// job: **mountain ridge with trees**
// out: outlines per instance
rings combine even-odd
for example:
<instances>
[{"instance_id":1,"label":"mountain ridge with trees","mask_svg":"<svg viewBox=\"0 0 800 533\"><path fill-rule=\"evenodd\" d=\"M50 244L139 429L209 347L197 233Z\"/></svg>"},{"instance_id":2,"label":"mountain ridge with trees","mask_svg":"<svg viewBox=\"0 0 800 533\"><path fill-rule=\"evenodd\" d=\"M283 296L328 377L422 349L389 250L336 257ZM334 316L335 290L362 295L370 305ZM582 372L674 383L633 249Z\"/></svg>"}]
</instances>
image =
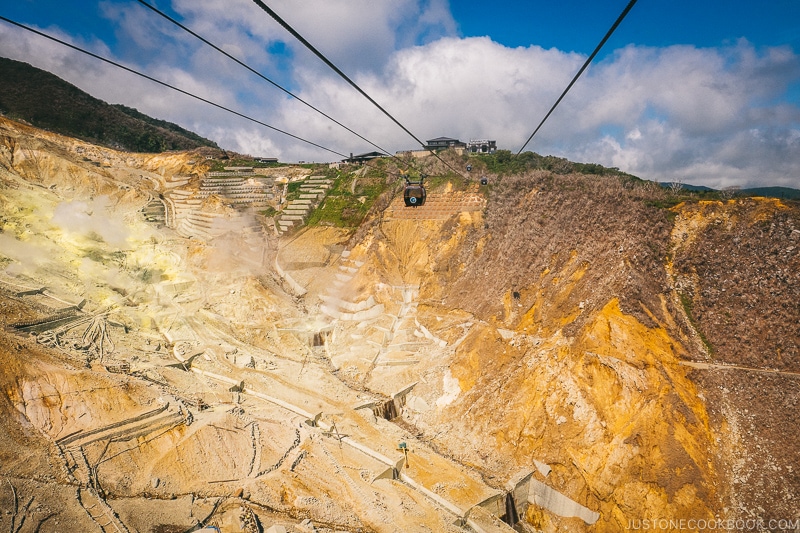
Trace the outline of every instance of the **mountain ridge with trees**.
<instances>
[{"instance_id":1,"label":"mountain ridge with trees","mask_svg":"<svg viewBox=\"0 0 800 533\"><path fill-rule=\"evenodd\" d=\"M92 96L55 75L25 63L0 57L0 77L3 81L3 89L0 93L0 114L15 120L20 120L39 128L119 150L138 152L157 153L172 150L188 150L200 147L219 148L215 142L204 138L176 124L150 117L132 108L117 104L109 104Z\"/></svg>"}]
</instances>

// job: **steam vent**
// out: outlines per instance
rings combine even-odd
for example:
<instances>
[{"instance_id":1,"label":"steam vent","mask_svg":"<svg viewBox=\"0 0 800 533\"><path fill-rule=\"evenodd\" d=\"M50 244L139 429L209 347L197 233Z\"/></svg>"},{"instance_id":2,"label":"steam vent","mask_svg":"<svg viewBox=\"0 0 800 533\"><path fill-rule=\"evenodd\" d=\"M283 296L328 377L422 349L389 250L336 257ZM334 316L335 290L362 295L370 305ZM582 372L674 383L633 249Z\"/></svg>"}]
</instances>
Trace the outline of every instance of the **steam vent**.
<instances>
[{"instance_id":1,"label":"steam vent","mask_svg":"<svg viewBox=\"0 0 800 533\"><path fill-rule=\"evenodd\" d=\"M797 202L759 197L707 197L669 189L614 171L581 175L568 163L516 174L489 171L483 156L444 151L441 159L417 158L428 177L426 204L406 209L395 162L389 158L335 167L239 161L220 164L212 149L145 154L114 151L0 118L0 532L176 533L181 532L615 532L629 530L799 531L800 521L800 352L800 209ZM448 172L443 164L475 167L467 179Z\"/></svg>"}]
</instances>

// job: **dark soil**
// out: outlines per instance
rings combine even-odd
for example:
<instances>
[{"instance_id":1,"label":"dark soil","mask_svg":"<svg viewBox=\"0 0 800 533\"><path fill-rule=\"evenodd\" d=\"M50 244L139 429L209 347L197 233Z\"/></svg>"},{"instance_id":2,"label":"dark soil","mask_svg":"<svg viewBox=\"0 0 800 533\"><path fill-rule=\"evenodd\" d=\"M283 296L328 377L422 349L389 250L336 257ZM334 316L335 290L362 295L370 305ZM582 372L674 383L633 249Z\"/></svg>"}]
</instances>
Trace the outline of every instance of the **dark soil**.
<instances>
[{"instance_id":1,"label":"dark soil","mask_svg":"<svg viewBox=\"0 0 800 533\"><path fill-rule=\"evenodd\" d=\"M693 246L675 258L675 270L686 277L696 275L697 285L687 290L693 319L711 347L715 361L759 368L800 371L800 210L796 207L779 211L763 220L751 222L764 207L760 201L745 199L732 206L724 206L728 220L719 219L705 228Z\"/></svg>"}]
</instances>

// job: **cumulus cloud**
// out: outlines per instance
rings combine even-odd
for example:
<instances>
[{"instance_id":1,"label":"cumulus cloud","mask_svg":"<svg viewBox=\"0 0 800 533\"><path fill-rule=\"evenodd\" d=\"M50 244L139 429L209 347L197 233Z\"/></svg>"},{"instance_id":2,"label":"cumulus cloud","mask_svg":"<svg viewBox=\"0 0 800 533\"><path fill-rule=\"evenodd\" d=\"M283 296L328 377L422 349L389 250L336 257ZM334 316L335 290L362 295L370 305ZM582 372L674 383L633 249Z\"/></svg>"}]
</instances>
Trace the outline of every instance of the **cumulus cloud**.
<instances>
[{"instance_id":1,"label":"cumulus cloud","mask_svg":"<svg viewBox=\"0 0 800 533\"><path fill-rule=\"evenodd\" d=\"M581 128L576 134L586 138L583 149L571 150L586 160L605 162L610 161L630 172L661 181L679 180L716 187L762 183L796 186L800 175L800 156L798 138L800 131L800 107L780 101L790 85L800 80L800 59L788 49L780 48L757 51L749 43L742 41L731 47L719 49L701 49L679 46L662 49L627 48L596 68L587 85L576 91L578 97L569 106ZM607 126L617 126L622 133L616 136L595 134ZM576 104L582 102L592 112L580 117ZM595 98L587 93L595 90Z\"/></svg>"},{"instance_id":2,"label":"cumulus cloud","mask_svg":"<svg viewBox=\"0 0 800 533\"><path fill-rule=\"evenodd\" d=\"M800 170L800 107L780 101L789 86L800 78L800 59L788 49L756 50L746 41L727 48L706 50L682 45L659 49L629 46L590 68L541 130L527 149L620 168L650 180L668 181L674 179L713 186L768 184L796 185ZM464 139L486 137L496 139L501 147L517 151L586 58L575 54L535 47L509 49L486 38L443 38L430 44L397 51L382 72L359 77L359 84L423 139L444 135ZM360 110L354 118L365 136L401 148L414 148L413 140L373 110L365 108L358 95L330 79L309 83L302 96L311 101L321 101L334 115L348 116L348 110ZM283 108L282 125L300 124L315 137L335 144L342 135L303 111L289 106Z\"/></svg>"},{"instance_id":3,"label":"cumulus cloud","mask_svg":"<svg viewBox=\"0 0 800 533\"><path fill-rule=\"evenodd\" d=\"M361 87L418 137L424 140L444 135L463 138L496 137L500 146L520 145L530 132L531 124L542 116L583 60L580 56L534 47L527 49L508 49L486 38L443 38L427 45L400 50L394 54L386 66L379 72L359 76L357 81ZM315 84L306 72L298 72L307 82L300 96L309 101L322 102L333 116L347 117L348 125L379 144L395 150L419 148L415 141L373 107L361 96L335 79L317 79ZM297 106L286 106L281 119L282 125L301 123L318 138L334 143L342 137L339 131L331 130L308 111ZM356 148L372 149L362 144Z\"/></svg>"},{"instance_id":4,"label":"cumulus cloud","mask_svg":"<svg viewBox=\"0 0 800 533\"><path fill-rule=\"evenodd\" d=\"M302 2L286 0L270 1L270 7L289 24L340 67L349 72L379 69L396 49L430 41L455 31L455 22L450 14L446 0L317 0ZM303 46L295 41L266 14L256 8L255 13L249 12L249 23L276 29L270 37L284 40L300 55L308 55ZM313 60L312 65L318 64L317 60Z\"/></svg>"},{"instance_id":5,"label":"cumulus cloud","mask_svg":"<svg viewBox=\"0 0 800 533\"><path fill-rule=\"evenodd\" d=\"M796 186L800 172L800 105L787 96L800 82L800 57L789 48L758 48L743 40L723 47L701 48L692 46L646 47L631 45L617 50L591 66L526 149L616 167L649 180L675 180L712 186L770 184ZM442 136L497 139L499 147L517 151L585 60L581 54L535 46L510 48L486 38L458 38L446 0L315 0L301 3L277 0L269 5L353 78L368 93L422 140ZM297 102L139 5L107 3L104 13L121 43L112 50L97 39L73 37L56 28L44 29L108 57L117 57L147 73L267 123L343 153L369 151L375 148ZM186 25L295 92L299 96L390 152L417 147L416 142L322 64L251 2L173 0L170 7ZM188 127L232 150L286 160L327 161L338 157L87 58L19 30L4 31L0 37L2 54L50 70L106 101L122 103Z\"/></svg>"}]
</instances>

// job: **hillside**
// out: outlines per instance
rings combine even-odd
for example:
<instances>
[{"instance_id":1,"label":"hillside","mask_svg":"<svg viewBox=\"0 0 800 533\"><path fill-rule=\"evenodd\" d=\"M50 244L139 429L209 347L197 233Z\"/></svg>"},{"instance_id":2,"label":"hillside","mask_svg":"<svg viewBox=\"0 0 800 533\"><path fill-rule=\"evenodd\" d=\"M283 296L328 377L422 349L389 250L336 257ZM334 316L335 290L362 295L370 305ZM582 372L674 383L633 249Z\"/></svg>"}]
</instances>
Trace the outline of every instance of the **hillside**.
<instances>
[{"instance_id":1,"label":"hillside","mask_svg":"<svg viewBox=\"0 0 800 533\"><path fill-rule=\"evenodd\" d=\"M518 533L672 528L643 526L645 520L763 521L763 529L779 530L778 520L797 521L800 381L800 205L766 198L702 199L687 190L677 194L621 173L550 158L472 159L473 173L489 182L449 177L434 159L419 162L432 176L425 207L404 208L390 162L369 167L273 166L244 174L213 174L195 153L135 154L116 152L0 118L0 456L2 527L22 533L57 531L189 531L212 525L226 532L380 532ZM445 154L450 165L466 163L454 153Z\"/></svg>"},{"instance_id":2,"label":"hillside","mask_svg":"<svg viewBox=\"0 0 800 533\"><path fill-rule=\"evenodd\" d=\"M697 186L689 184L668 182L662 182L661 186L669 189L677 187L686 191L703 193L720 194L727 198L735 196L740 197L766 197L790 200L795 200L800 199L800 189L785 187L772 187L766 186L762 187L742 188L736 187L730 188L720 191L704 186Z\"/></svg>"},{"instance_id":3,"label":"hillside","mask_svg":"<svg viewBox=\"0 0 800 533\"><path fill-rule=\"evenodd\" d=\"M0 77L2 84L0 95L0 114L26 122L37 127L97 144L122 150L138 152L161 152L169 150L185 150L205 146L217 148L216 144L176 125L162 120L153 119L133 109L119 105L110 105L91 96L54 75L25 63L0 57Z\"/></svg>"},{"instance_id":4,"label":"hillside","mask_svg":"<svg viewBox=\"0 0 800 533\"><path fill-rule=\"evenodd\" d=\"M792 200L796 200L800 199L800 190L795 188L783 187L757 187L755 188L750 188L740 191L742 196L761 196Z\"/></svg>"}]
</instances>

